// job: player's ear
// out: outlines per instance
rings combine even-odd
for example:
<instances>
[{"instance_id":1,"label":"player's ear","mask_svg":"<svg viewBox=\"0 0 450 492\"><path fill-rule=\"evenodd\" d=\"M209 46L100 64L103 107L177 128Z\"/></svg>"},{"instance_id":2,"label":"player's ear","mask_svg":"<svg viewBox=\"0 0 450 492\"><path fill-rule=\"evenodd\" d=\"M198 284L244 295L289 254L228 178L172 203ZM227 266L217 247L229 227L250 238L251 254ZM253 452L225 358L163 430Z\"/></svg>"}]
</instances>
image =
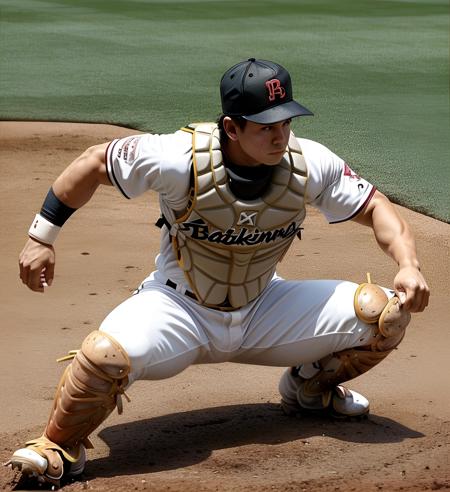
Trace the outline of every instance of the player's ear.
<instances>
[{"instance_id":1,"label":"player's ear","mask_svg":"<svg viewBox=\"0 0 450 492\"><path fill-rule=\"evenodd\" d=\"M231 140L236 141L238 140L238 135L237 133L238 127L231 117L227 116L225 116L223 120L223 128L227 135Z\"/></svg>"}]
</instances>

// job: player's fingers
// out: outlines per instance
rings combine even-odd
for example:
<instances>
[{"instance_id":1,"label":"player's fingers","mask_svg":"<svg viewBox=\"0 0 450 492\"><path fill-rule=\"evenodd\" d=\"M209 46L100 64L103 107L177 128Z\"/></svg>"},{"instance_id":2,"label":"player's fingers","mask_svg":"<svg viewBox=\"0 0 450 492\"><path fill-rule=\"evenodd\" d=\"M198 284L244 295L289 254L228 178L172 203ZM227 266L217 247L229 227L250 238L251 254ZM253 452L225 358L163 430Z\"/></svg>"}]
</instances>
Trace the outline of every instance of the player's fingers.
<instances>
[{"instance_id":1,"label":"player's fingers","mask_svg":"<svg viewBox=\"0 0 450 492\"><path fill-rule=\"evenodd\" d=\"M40 275L40 286L44 288L48 287L48 284L46 280L45 271L43 270Z\"/></svg>"},{"instance_id":2,"label":"player's fingers","mask_svg":"<svg viewBox=\"0 0 450 492\"><path fill-rule=\"evenodd\" d=\"M420 290L421 294L420 298L420 302L418 306L417 312L422 312L428 306L430 293L427 285L425 284L426 285L422 286Z\"/></svg>"},{"instance_id":3,"label":"player's fingers","mask_svg":"<svg viewBox=\"0 0 450 492\"><path fill-rule=\"evenodd\" d=\"M52 284L54 276L55 264L52 262L47 265L44 272L44 279L47 285L49 286Z\"/></svg>"},{"instance_id":4,"label":"player's fingers","mask_svg":"<svg viewBox=\"0 0 450 492\"><path fill-rule=\"evenodd\" d=\"M19 262L19 277L25 285L26 284L28 283L29 271L29 267L24 266L23 263Z\"/></svg>"},{"instance_id":5,"label":"player's fingers","mask_svg":"<svg viewBox=\"0 0 450 492\"><path fill-rule=\"evenodd\" d=\"M406 299L403 305L405 309L411 312L419 312L423 311L428 303L428 298L429 292L425 285L417 284L412 287L406 290Z\"/></svg>"},{"instance_id":6,"label":"player's fingers","mask_svg":"<svg viewBox=\"0 0 450 492\"><path fill-rule=\"evenodd\" d=\"M19 258L19 276L22 281L25 285L28 285L29 280L30 276L30 264L23 255L22 253Z\"/></svg>"},{"instance_id":7,"label":"player's fingers","mask_svg":"<svg viewBox=\"0 0 450 492\"><path fill-rule=\"evenodd\" d=\"M403 305L405 304L406 298L407 297L405 292L401 291L397 293L397 295L400 301L400 304Z\"/></svg>"},{"instance_id":8,"label":"player's fingers","mask_svg":"<svg viewBox=\"0 0 450 492\"><path fill-rule=\"evenodd\" d=\"M414 311L415 297L414 290L407 286L408 287L402 287L402 290L396 290L396 294L399 299L403 309L412 312Z\"/></svg>"},{"instance_id":9,"label":"player's fingers","mask_svg":"<svg viewBox=\"0 0 450 492\"><path fill-rule=\"evenodd\" d=\"M419 312L420 312L424 311L427 306L428 306L429 302L429 292L427 295L423 297L422 303L420 307Z\"/></svg>"},{"instance_id":10,"label":"player's fingers","mask_svg":"<svg viewBox=\"0 0 450 492\"><path fill-rule=\"evenodd\" d=\"M417 309L417 303L419 302L416 294L414 290L412 289L407 289L405 295L405 300L403 304L404 309L405 309L410 312L415 312Z\"/></svg>"},{"instance_id":11,"label":"player's fingers","mask_svg":"<svg viewBox=\"0 0 450 492\"><path fill-rule=\"evenodd\" d=\"M27 284L30 289L37 292L43 292L43 287L41 279L42 268L37 268L31 267L30 270Z\"/></svg>"}]
</instances>

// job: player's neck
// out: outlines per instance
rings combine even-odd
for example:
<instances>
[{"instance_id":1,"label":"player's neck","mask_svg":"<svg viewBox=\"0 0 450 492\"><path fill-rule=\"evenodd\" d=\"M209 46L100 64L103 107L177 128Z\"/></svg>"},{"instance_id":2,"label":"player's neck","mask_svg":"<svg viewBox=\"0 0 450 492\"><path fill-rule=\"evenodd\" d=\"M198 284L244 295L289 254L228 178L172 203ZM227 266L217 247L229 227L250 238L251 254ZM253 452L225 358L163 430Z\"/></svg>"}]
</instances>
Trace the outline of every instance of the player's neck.
<instances>
[{"instance_id":1,"label":"player's neck","mask_svg":"<svg viewBox=\"0 0 450 492\"><path fill-rule=\"evenodd\" d=\"M242 148L239 143L230 139L228 139L221 144L223 158L225 163L230 163L239 166L250 167L254 167L262 164L251 157L251 156L244 152Z\"/></svg>"}]
</instances>

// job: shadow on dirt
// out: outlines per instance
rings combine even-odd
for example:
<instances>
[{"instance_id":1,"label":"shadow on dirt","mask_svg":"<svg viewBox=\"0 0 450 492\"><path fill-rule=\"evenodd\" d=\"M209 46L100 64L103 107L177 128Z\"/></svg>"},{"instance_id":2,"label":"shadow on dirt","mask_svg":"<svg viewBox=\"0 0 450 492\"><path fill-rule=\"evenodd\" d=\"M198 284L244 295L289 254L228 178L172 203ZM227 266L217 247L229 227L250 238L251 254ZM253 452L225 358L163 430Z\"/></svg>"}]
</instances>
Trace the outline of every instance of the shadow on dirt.
<instances>
[{"instance_id":1,"label":"shadow on dirt","mask_svg":"<svg viewBox=\"0 0 450 492\"><path fill-rule=\"evenodd\" d=\"M213 450L230 448L253 444L274 445L323 435L338 440L357 443L391 443L400 442L406 439L419 438L424 435L388 418L372 415L367 419L353 422L332 420L322 417L287 417L283 414L279 405L267 403L226 406L183 412L119 425L103 429L98 436L110 447L110 456L90 461L85 471L87 476L104 477L142 473L150 473L190 466L208 458Z\"/></svg>"},{"instance_id":2,"label":"shadow on dirt","mask_svg":"<svg viewBox=\"0 0 450 492\"><path fill-rule=\"evenodd\" d=\"M110 448L110 456L89 460L81 479L88 480L95 478L158 472L186 467L205 461L215 450L231 448L254 444L277 445L284 443L307 440L319 436L352 443L396 443L408 439L424 437L424 435L388 418L371 414L368 419L353 422L333 420L320 416L288 417L283 414L280 405L269 403L264 404L246 404L208 408L183 412L107 427L100 432L99 436ZM53 490L48 483L42 486L30 483L22 477L9 483L12 487L7 490ZM69 481L61 485L69 485L73 482Z\"/></svg>"}]
</instances>

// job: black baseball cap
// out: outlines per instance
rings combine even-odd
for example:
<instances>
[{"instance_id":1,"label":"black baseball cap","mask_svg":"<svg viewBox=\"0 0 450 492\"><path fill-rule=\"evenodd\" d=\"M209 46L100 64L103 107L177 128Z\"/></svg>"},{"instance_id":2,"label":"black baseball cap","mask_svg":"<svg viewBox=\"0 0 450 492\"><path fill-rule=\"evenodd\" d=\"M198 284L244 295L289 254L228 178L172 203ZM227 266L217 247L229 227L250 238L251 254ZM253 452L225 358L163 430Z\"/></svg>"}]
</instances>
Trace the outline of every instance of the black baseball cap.
<instances>
[{"instance_id":1,"label":"black baseball cap","mask_svg":"<svg viewBox=\"0 0 450 492\"><path fill-rule=\"evenodd\" d=\"M313 115L313 113L293 99L292 92L291 78L287 70L279 64L265 60L251 58L235 65L226 71L221 80L220 89L223 114L230 116L240 116L247 120L261 124L272 124L298 116Z\"/></svg>"}]
</instances>

